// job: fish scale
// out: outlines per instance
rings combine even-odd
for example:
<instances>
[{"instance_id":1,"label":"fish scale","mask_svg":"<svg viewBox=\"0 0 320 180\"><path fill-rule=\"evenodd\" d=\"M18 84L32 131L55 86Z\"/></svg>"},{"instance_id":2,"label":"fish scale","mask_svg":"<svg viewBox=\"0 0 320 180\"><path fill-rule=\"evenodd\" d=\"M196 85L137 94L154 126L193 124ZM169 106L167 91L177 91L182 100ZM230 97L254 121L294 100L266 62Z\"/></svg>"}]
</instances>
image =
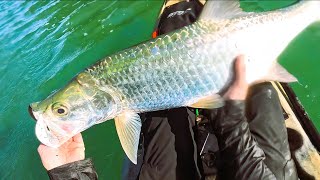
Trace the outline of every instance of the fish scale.
<instances>
[{"instance_id":1,"label":"fish scale","mask_svg":"<svg viewBox=\"0 0 320 180\"><path fill-rule=\"evenodd\" d=\"M181 29L173 33L159 37L152 41L138 46L132 49L128 49L117 54L111 56L87 70L99 83L111 86L118 90L125 98L127 108L132 109L139 112L144 111L149 111L184 106L192 98L196 98L216 92L221 88L227 77L223 76L218 82L213 78L217 72L222 73L226 72L221 70L221 63L217 63L210 53L204 53L203 49L212 49L213 43L204 43L203 37L210 33L205 31L211 30L212 24L208 23L195 23L192 25ZM123 67L124 73L106 73L105 71L109 72L120 71L118 67ZM210 72L210 68L216 66L220 70L215 73ZM125 81L122 79L132 79L132 81Z\"/></svg>"}]
</instances>

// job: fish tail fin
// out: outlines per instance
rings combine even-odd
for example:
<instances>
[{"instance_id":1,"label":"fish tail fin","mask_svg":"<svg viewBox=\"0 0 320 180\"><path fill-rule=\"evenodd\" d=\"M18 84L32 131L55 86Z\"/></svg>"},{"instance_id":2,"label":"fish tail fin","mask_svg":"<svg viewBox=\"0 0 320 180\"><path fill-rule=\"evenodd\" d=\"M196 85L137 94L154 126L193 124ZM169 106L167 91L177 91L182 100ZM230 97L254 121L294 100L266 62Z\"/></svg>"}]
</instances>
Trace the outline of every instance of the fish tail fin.
<instances>
[{"instance_id":1,"label":"fish tail fin","mask_svg":"<svg viewBox=\"0 0 320 180\"><path fill-rule=\"evenodd\" d=\"M239 1L231 0L209 0L211 1L207 1L201 14L199 18L201 20L210 20L219 21L233 18L250 14L250 12L244 12L240 7L240 3Z\"/></svg>"}]
</instances>

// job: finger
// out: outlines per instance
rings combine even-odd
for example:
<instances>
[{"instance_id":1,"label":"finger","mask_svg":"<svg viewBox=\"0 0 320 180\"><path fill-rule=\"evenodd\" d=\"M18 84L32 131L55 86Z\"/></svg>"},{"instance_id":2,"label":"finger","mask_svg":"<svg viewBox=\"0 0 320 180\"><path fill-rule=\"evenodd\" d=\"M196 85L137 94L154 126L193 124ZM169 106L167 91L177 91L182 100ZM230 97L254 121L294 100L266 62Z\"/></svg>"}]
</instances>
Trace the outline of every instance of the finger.
<instances>
[{"instance_id":1,"label":"finger","mask_svg":"<svg viewBox=\"0 0 320 180\"><path fill-rule=\"evenodd\" d=\"M238 55L236 59L234 65L235 77L235 81L238 83L246 83L246 71L245 60L245 56L243 55Z\"/></svg>"},{"instance_id":2,"label":"finger","mask_svg":"<svg viewBox=\"0 0 320 180\"><path fill-rule=\"evenodd\" d=\"M71 143L73 142L73 138L71 138L69 139L60 146L61 147L67 146Z\"/></svg>"},{"instance_id":3,"label":"finger","mask_svg":"<svg viewBox=\"0 0 320 180\"><path fill-rule=\"evenodd\" d=\"M51 148L43 144L40 144L37 149L37 150L41 157L42 154L46 154L44 153L49 149L47 148Z\"/></svg>"},{"instance_id":4,"label":"finger","mask_svg":"<svg viewBox=\"0 0 320 180\"><path fill-rule=\"evenodd\" d=\"M224 98L232 100L244 100L246 97L247 92L248 88L248 84L246 80L246 74L245 57L242 55L236 57L234 64L234 79L230 85L226 92L223 96L224 96Z\"/></svg>"},{"instance_id":5,"label":"finger","mask_svg":"<svg viewBox=\"0 0 320 180\"><path fill-rule=\"evenodd\" d=\"M74 149L78 149L82 151L86 150L85 149L85 147L83 143L72 143L74 144L70 144L68 147L68 149L71 149L69 150Z\"/></svg>"},{"instance_id":6,"label":"finger","mask_svg":"<svg viewBox=\"0 0 320 180\"><path fill-rule=\"evenodd\" d=\"M46 149L46 146L42 144L40 144L37 149L37 150L40 155L43 151L45 147Z\"/></svg>"},{"instance_id":7,"label":"finger","mask_svg":"<svg viewBox=\"0 0 320 180\"><path fill-rule=\"evenodd\" d=\"M72 138L74 142L79 143L83 143L83 139L81 133L79 133L74 136L72 137L74 138Z\"/></svg>"}]
</instances>

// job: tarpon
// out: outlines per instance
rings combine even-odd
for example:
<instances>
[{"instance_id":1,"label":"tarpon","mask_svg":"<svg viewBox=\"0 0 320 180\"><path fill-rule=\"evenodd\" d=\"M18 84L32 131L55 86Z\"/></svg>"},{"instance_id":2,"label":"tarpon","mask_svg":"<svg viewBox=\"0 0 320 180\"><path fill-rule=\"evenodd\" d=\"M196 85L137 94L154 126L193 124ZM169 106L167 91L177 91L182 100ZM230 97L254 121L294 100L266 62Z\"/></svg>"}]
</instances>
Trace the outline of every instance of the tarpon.
<instances>
[{"instance_id":1,"label":"tarpon","mask_svg":"<svg viewBox=\"0 0 320 180\"><path fill-rule=\"evenodd\" d=\"M223 99L217 94L227 86L233 74L232 67L234 58L240 54L245 54L247 58L246 65L248 83L270 80L289 82L297 81L294 77L277 63L277 58L295 36L310 24L320 19L320 1L302 1L289 7L274 11L258 13L246 12L241 10L239 2L230 0L222 1L209 0L206 4L198 21L193 24L104 58L77 75L70 83L44 100L30 105L30 110L37 121L36 128L36 135L43 144L56 148L76 134L96 124L109 120L114 119L118 135L122 146L129 159L134 163L136 162L141 123L138 113L184 106L203 108L213 108L223 106Z\"/></svg>"}]
</instances>

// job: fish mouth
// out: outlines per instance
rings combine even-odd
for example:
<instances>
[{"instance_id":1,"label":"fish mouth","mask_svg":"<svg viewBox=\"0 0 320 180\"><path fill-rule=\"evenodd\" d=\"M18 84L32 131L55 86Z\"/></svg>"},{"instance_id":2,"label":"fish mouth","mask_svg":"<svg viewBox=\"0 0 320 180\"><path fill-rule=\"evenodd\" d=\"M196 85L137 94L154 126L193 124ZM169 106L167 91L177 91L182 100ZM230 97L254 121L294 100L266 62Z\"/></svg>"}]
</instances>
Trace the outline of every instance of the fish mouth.
<instances>
[{"instance_id":1,"label":"fish mouth","mask_svg":"<svg viewBox=\"0 0 320 180\"><path fill-rule=\"evenodd\" d=\"M50 127L44 120L40 119L39 119L36 124L35 133L40 142L47 146L51 147L56 148L60 146L70 139L72 136L72 135L62 131L63 130L56 130L58 129L54 127Z\"/></svg>"},{"instance_id":2,"label":"fish mouth","mask_svg":"<svg viewBox=\"0 0 320 180\"><path fill-rule=\"evenodd\" d=\"M47 146L55 148L58 148L74 136L80 132L88 128L81 122L77 121L69 123L59 123L53 120L48 119L44 118L42 114L39 114L35 113L37 119L38 119L36 124L35 131L36 136L41 143Z\"/></svg>"},{"instance_id":3,"label":"fish mouth","mask_svg":"<svg viewBox=\"0 0 320 180\"><path fill-rule=\"evenodd\" d=\"M38 120L35 118L31 105L30 107L30 104L28 108L29 114L36 122Z\"/></svg>"}]
</instances>

